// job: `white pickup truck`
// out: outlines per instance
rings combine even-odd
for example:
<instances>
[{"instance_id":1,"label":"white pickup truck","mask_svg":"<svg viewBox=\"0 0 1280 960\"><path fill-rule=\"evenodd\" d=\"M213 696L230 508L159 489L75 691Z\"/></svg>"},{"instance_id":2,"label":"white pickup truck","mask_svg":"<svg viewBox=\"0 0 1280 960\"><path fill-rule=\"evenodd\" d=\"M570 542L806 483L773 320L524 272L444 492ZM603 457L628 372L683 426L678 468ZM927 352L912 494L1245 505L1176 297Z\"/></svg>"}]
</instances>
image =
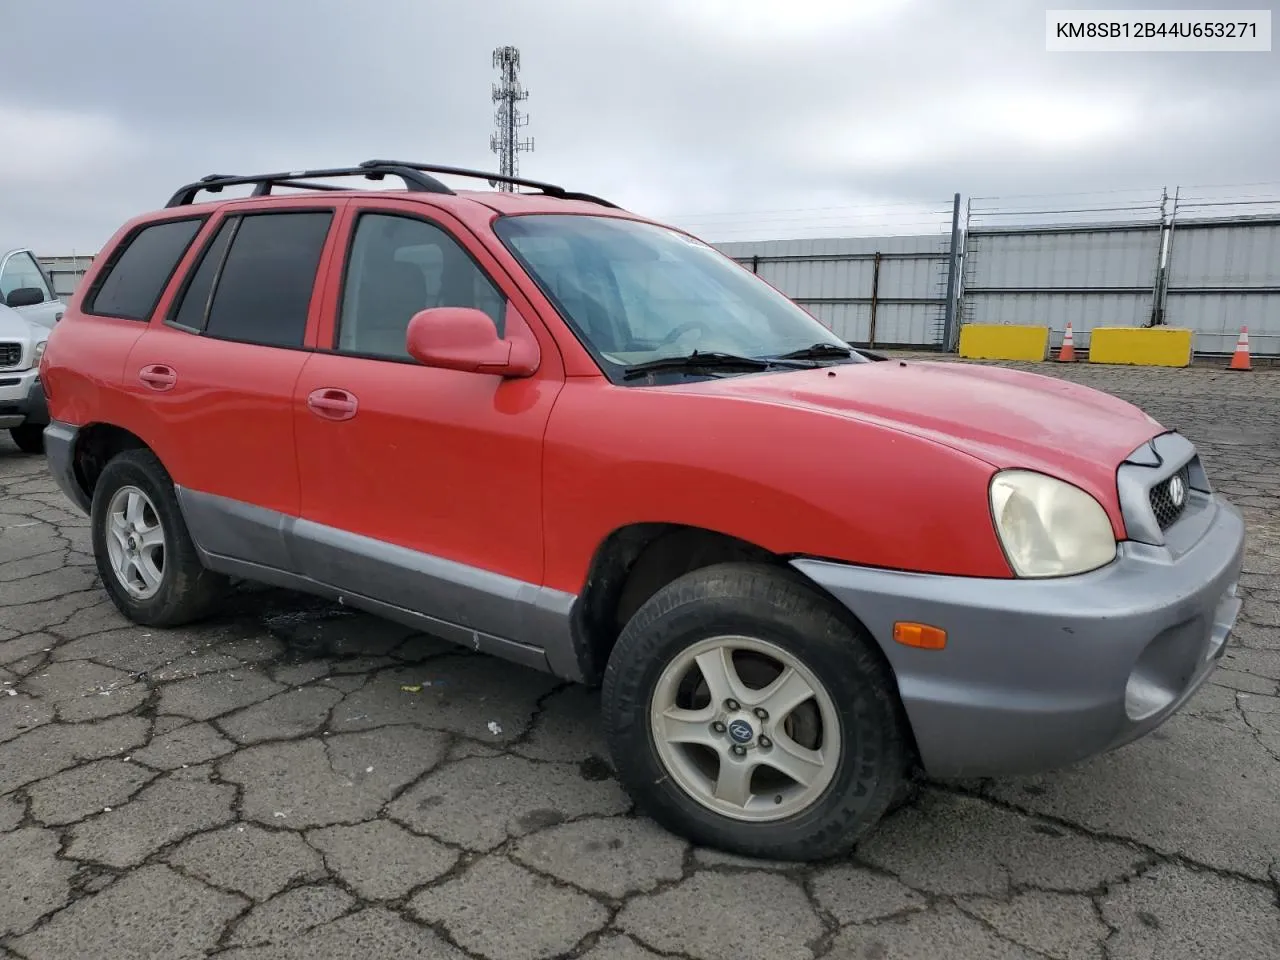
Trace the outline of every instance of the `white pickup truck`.
<instances>
[{"instance_id":1,"label":"white pickup truck","mask_svg":"<svg viewBox=\"0 0 1280 960\"><path fill-rule=\"evenodd\" d=\"M53 293L49 280L28 248L0 242L0 428L7 428L15 444L26 454L43 452L43 431L48 422L48 411L38 369L49 333L66 308Z\"/></svg>"}]
</instances>

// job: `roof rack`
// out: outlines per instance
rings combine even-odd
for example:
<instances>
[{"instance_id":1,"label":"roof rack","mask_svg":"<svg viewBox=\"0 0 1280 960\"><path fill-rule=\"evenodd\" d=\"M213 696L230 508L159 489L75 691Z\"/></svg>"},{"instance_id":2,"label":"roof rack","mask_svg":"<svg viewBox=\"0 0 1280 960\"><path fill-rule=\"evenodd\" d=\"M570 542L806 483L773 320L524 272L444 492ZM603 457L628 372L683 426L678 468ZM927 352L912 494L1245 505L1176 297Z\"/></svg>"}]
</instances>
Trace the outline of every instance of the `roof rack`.
<instances>
[{"instance_id":1,"label":"roof rack","mask_svg":"<svg viewBox=\"0 0 1280 960\"><path fill-rule=\"evenodd\" d=\"M580 200L617 209L617 205L595 195L568 190L555 184L507 175L442 165L415 163L417 162L378 159L366 161L359 166L370 169L393 168L487 180L490 184L505 183L535 189L546 195L562 199Z\"/></svg>"},{"instance_id":2,"label":"roof rack","mask_svg":"<svg viewBox=\"0 0 1280 960\"><path fill-rule=\"evenodd\" d=\"M487 180L491 183L508 183L538 190L543 194L561 199L578 200L613 208L618 206L595 195L567 190L557 185L506 175L455 167L388 160L368 160L355 167L280 172L247 176L210 174L193 183L186 184L173 194L165 207L191 205L200 192L219 193L224 187L255 184L254 197L267 196L277 186L324 191L341 191L349 188L336 185L303 182L320 178L361 177L371 180L381 180L388 176L400 177L409 191L453 195L454 191L430 174L435 173Z\"/></svg>"},{"instance_id":3,"label":"roof rack","mask_svg":"<svg viewBox=\"0 0 1280 960\"><path fill-rule=\"evenodd\" d=\"M335 185L301 182L305 180L320 178L361 177L371 180L380 180L389 175L399 177L410 191L452 195L454 191L438 180L418 170L394 164L362 165L358 167L335 168L271 173L246 176L210 174L193 183L186 184L173 194L166 206L170 208L192 204L199 192L217 193L229 186L256 184L253 196L268 196L276 185L323 191L340 191L347 188Z\"/></svg>"}]
</instances>

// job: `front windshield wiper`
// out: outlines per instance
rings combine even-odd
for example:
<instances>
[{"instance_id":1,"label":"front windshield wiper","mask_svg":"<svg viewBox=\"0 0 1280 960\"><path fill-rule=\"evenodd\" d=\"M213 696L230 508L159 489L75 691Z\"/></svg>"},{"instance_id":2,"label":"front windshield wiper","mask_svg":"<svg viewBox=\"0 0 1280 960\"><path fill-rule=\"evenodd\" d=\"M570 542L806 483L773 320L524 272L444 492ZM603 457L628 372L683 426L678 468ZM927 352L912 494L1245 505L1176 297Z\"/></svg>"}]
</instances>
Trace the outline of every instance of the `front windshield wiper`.
<instances>
[{"instance_id":1,"label":"front windshield wiper","mask_svg":"<svg viewBox=\"0 0 1280 960\"><path fill-rule=\"evenodd\" d=\"M632 379L650 372L692 370L719 368L734 368L752 370L764 370L776 365L774 360L713 351L703 352L695 350L690 354L683 356L667 356L625 367L622 374L624 379Z\"/></svg>"},{"instance_id":2,"label":"front windshield wiper","mask_svg":"<svg viewBox=\"0 0 1280 960\"><path fill-rule=\"evenodd\" d=\"M830 357L850 357L854 353L851 348L828 342L821 342L780 355L773 359L822 359Z\"/></svg>"}]
</instances>

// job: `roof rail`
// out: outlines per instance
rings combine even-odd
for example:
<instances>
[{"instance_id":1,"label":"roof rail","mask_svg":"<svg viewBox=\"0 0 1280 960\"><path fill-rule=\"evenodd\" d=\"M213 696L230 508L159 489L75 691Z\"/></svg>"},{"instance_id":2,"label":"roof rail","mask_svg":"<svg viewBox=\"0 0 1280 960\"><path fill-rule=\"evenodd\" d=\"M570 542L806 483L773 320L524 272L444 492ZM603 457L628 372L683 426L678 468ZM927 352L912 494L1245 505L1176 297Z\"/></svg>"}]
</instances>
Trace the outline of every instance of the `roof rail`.
<instances>
[{"instance_id":1,"label":"roof rail","mask_svg":"<svg viewBox=\"0 0 1280 960\"><path fill-rule=\"evenodd\" d=\"M570 191L557 185L513 176L464 168L404 161L378 159L366 161L359 166L363 168L374 169L389 169L396 168L427 173L434 173L486 180L492 183L509 183L513 185L529 187L540 191L546 195L562 199L579 200L617 209L617 205L597 196L585 193Z\"/></svg>"},{"instance_id":2,"label":"roof rail","mask_svg":"<svg viewBox=\"0 0 1280 960\"><path fill-rule=\"evenodd\" d=\"M336 185L308 183L301 181L319 178L362 177L371 180L380 180L389 175L400 177L409 191L452 195L454 191L435 178L417 169L393 163L378 163L354 167L293 171L252 175L248 176L211 174L179 188L165 205L169 208L193 204L199 192L219 193L226 186L256 184L253 196L267 196L274 186L284 186L322 191L331 191L347 189Z\"/></svg>"}]
</instances>

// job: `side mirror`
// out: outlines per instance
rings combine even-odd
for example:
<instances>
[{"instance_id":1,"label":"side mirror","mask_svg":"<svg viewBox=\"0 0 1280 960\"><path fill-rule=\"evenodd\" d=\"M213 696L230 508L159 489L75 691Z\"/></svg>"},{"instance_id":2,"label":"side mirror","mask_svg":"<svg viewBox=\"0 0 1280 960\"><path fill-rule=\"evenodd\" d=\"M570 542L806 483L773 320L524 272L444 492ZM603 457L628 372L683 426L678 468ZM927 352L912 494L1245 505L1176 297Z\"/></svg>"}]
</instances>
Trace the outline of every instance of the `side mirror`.
<instances>
[{"instance_id":1,"label":"side mirror","mask_svg":"<svg viewBox=\"0 0 1280 960\"><path fill-rule=\"evenodd\" d=\"M43 291L38 288L30 287L12 289L5 301L7 306L14 308L35 305L43 303L45 299Z\"/></svg>"},{"instance_id":2,"label":"side mirror","mask_svg":"<svg viewBox=\"0 0 1280 960\"><path fill-rule=\"evenodd\" d=\"M420 311L411 318L406 333L406 349L410 356L427 366L469 372L486 373L515 378L528 377L537 370L539 355L536 341L523 323L512 323L518 316L512 308L507 311L507 339L499 338L493 320L484 312L474 308L439 307Z\"/></svg>"}]
</instances>

